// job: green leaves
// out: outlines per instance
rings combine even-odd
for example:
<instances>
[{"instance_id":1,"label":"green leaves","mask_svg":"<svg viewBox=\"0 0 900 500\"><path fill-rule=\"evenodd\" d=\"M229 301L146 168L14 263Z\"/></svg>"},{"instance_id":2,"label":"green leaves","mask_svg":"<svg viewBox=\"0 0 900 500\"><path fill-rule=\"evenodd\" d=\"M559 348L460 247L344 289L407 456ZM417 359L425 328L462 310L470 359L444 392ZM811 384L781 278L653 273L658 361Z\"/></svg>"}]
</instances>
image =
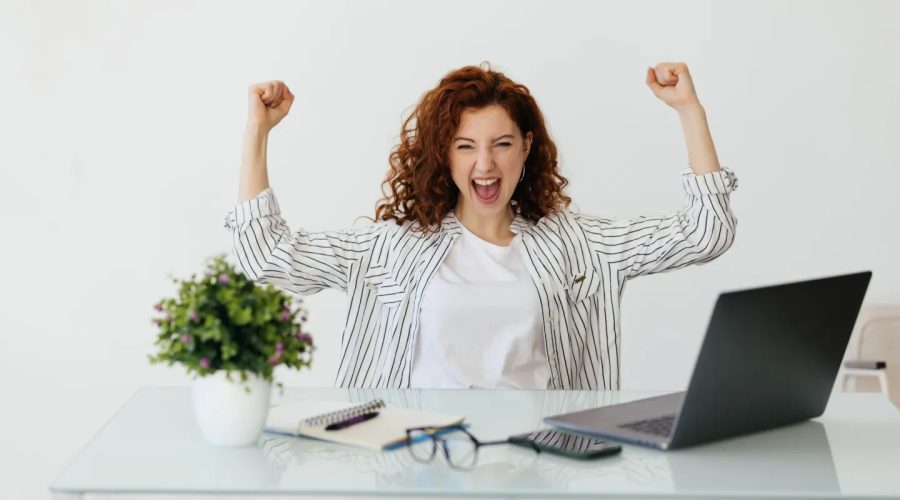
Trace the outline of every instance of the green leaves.
<instances>
[{"instance_id":1,"label":"green leaves","mask_svg":"<svg viewBox=\"0 0 900 500\"><path fill-rule=\"evenodd\" d=\"M221 356L223 360L228 360L237 354L238 350L238 344L230 342L226 342L221 344Z\"/></svg>"},{"instance_id":2,"label":"green leaves","mask_svg":"<svg viewBox=\"0 0 900 500\"><path fill-rule=\"evenodd\" d=\"M160 328L156 339L157 353L148 355L149 363L181 363L189 373L207 375L219 370L237 371L246 380L246 373L254 373L271 382L273 369L280 364L297 369L310 366L313 347L311 338L302 328L308 312L301 306L302 300L292 301L292 297L272 285L258 286L248 279L225 260L224 253L208 258L205 272L192 274L189 280L172 280L177 286L177 298L162 298L155 306L158 317L151 319Z\"/></svg>"},{"instance_id":3,"label":"green leaves","mask_svg":"<svg viewBox=\"0 0 900 500\"><path fill-rule=\"evenodd\" d=\"M253 317L253 310L248 307L242 307L238 308L234 308L231 314L233 321L238 325L246 325L252 321Z\"/></svg>"}]
</instances>

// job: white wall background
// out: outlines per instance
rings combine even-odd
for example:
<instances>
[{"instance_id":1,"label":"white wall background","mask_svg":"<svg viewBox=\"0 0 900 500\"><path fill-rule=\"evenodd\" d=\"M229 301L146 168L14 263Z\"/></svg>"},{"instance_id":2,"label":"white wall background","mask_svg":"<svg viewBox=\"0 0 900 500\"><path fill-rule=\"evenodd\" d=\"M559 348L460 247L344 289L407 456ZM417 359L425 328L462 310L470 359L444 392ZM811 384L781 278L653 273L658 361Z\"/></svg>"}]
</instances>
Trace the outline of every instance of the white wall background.
<instances>
[{"instance_id":1,"label":"white wall background","mask_svg":"<svg viewBox=\"0 0 900 500\"><path fill-rule=\"evenodd\" d=\"M145 355L153 349L152 304L175 291L169 276L184 277L200 269L205 257L231 248L223 217L236 200L247 87L254 82L283 79L298 96L290 115L271 133L269 175L292 228L331 229L348 226L360 215L371 215L403 115L449 70L486 60L530 88L546 115L573 198L582 211L613 216L658 215L675 209L682 201L677 172L687 165L687 152L676 113L652 95L644 83L645 67L663 61L686 61L706 110L721 163L740 175L740 189L731 196L739 222L735 246L713 263L634 280L624 296L624 389L680 389L685 385L716 295L723 290L867 269L875 271L866 303L900 302L900 203L897 199L900 182L900 5L896 2L451 2L320 2L4 2L0 8L0 100L0 169L3 267L0 348L0 497L39 498L47 496L47 484L140 385L188 385L182 369L148 365ZM319 347L313 371L279 374L288 386L329 386L333 381L346 298L337 291L309 297L310 325Z\"/></svg>"}]
</instances>

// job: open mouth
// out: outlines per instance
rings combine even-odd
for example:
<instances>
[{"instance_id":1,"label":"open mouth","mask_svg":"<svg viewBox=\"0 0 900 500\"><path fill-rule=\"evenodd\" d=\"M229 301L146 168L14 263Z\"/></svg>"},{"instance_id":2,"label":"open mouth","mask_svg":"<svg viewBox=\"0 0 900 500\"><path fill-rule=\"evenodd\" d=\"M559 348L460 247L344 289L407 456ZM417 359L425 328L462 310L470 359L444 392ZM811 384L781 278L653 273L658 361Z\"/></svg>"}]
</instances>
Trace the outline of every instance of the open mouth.
<instances>
[{"instance_id":1,"label":"open mouth","mask_svg":"<svg viewBox=\"0 0 900 500\"><path fill-rule=\"evenodd\" d=\"M501 180L497 177L492 179L486 180L481 179L477 180L473 179L471 182L472 188L476 198L480 203L489 204L495 202L499 197Z\"/></svg>"}]
</instances>

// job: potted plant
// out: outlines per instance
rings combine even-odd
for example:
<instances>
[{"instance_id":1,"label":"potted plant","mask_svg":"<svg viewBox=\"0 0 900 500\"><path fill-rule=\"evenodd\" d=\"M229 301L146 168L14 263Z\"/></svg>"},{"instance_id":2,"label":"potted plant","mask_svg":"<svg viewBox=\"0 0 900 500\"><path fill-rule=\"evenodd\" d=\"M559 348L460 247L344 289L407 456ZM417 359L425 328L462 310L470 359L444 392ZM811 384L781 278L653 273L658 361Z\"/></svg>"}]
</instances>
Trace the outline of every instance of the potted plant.
<instances>
[{"instance_id":1,"label":"potted plant","mask_svg":"<svg viewBox=\"0 0 900 500\"><path fill-rule=\"evenodd\" d=\"M199 279L195 273L189 280L172 279L179 286L177 297L161 299L154 307L159 316L152 320L159 328L156 353L148 355L150 363L182 364L194 377L191 388L194 413L204 438L211 444L227 446L242 446L256 443L263 430L268 412L274 369L281 365L297 369L310 366L314 347L311 335L303 329L308 313L301 298L295 299L271 285L258 286L227 262L224 253L208 258L205 271ZM284 386L278 381L279 390Z\"/></svg>"}]
</instances>

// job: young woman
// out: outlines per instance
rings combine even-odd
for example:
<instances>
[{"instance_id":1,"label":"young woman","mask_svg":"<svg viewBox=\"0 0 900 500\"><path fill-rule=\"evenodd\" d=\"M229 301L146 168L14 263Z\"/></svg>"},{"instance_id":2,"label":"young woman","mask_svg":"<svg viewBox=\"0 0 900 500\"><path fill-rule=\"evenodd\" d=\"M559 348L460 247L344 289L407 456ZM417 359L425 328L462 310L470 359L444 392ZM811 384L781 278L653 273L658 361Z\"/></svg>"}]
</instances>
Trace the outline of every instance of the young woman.
<instances>
[{"instance_id":1,"label":"young woman","mask_svg":"<svg viewBox=\"0 0 900 500\"><path fill-rule=\"evenodd\" d=\"M240 178L239 202L226 216L226 227L233 232L235 257L239 268L256 282L272 284L304 296L329 287L350 294L336 382L341 387L380 387L618 389L620 385L620 300L624 284L630 278L710 261L731 247L737 222L730 209L729 194L738 186L732 170L720 167L702 107L685 63L662 63L647 69L646 85L660 99L679 113L692 167L680 173L686 201L682 207L667 216L608 219L569 210L570 199L562 192L568 181L558 173L556 146L547 133L541 111L526 87L489 68L469 66L448 73L435 88L426 93L403 125L399 143L390 155L383 199L376 205L374 225L326 232L290 231L266 175L267 134L288 112L295 97L281 80L252 85L249 90L249 113Z\"/></svg>"}]
</instances>

